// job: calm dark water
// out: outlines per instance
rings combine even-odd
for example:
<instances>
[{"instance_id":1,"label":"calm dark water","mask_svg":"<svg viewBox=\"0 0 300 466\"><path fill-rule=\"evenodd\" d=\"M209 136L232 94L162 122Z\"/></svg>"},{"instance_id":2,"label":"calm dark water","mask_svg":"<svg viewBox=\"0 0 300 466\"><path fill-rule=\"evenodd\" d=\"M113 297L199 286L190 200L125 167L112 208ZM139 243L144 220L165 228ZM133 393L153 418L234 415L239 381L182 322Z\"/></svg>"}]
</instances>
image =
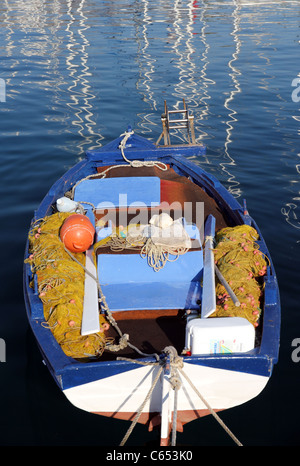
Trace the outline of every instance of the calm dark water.
<instances>
[{"instance_id":1,"label":"calm dark water","mask_svg":"<svg viewBox=\"0 0 300 466\"><path fill-rule=\"evenodd\" d=\"M128 428L128 423L99 418L73 408L59 391L44 366L27 324L22 291L22 266L25 242L32 213L54 181L83 156L85 150L98 147L123 133L129 123L140 134L156 142L161 130L160 116L165 98L170 107L177 106L184 97L195 117L197 137L207 145L207 157L195 161L219 178L238 199L247 198L248 209L259 225L269 246L280 283L282 307L282 323L280 359L266 388L260 396L245 405L223 413L221 417L244 445L298 445L300 437L300 405L299 398L300 364L292 361L292 341L300 336L299 288L300 208L299 172L300 98L299 78L300 1L241 1L113 0L3 0L0 5L0 122L1 260L1 309L0 336L6 343L6 361L0 364L1 396L0 445L102 445L117 446ZM179 445L233 445L232 441L212 417L190 423L176 439ZM156 440L158 436L137 425L126 445L146 445Z\"/></svg>"}]
</instances>

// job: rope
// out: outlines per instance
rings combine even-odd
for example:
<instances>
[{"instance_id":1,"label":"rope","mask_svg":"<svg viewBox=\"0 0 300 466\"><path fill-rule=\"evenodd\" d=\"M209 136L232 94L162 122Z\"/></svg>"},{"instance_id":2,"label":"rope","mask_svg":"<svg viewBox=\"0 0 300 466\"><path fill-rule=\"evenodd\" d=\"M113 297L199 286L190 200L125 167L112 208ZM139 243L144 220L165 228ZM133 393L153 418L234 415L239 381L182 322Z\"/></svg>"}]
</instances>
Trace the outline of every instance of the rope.
<instances>
[{"instance_id":1,"label":"rope","mask_svg":"<svg viewBox=\"0 0 300 466\"><path fill-rule=\"evenodd\" d=\"M219 423L227 433L234 441L238 446L242 446L241 442L239 441L225 424L217 414L211 407L209 404L203 397L197 389L189 378L182 369L179 369L180 372L185 378L202 401L208 409L209 411L213 416Z\"/></svg>"},{"instance_id":2,"label":"rope","mask_svg":"<svg viewBox=\"0 0 300 466\"><path fill-rule=\"evenodd\" d=\"M99 249L109 247L111 251L116 252L120 252L124 250L129 250L127 249L136 250L141 249L141 248L146 240L143 236L139 237L131 238L129 235L125 238L117 236L112 236L107 240L103 240L95 244L94 249L95 253Z\"/></svg>"},{"instance_id":3,"label":"rope","mask_svg":"<svg viewBox=\"0 0 300 466\"><path fill-rule=\"evenodd\" d=\"M170 356L171 375L170 380L172 387L175 391L174 402L173 423L172 426L172 446L176 445L176 434L177 414L178 392L182 384L180 379L179 372L181 373L208 409L213 416L219 423L227 433L233 439L237 445L242 446L241 442L239 441L225 424L204 398L183 370L183 359L180 357L178 357L176 349L172 347L167 347L165 350Z\"/></svg>"},{"instance_id":4,"label":"rope","mask_svg":"<svg viewBox=\"0 0 300 466\"><path fill-rule=\"evenodd\" d=\"M138 237L131 237L129 232L128 236L125 238L117 236L112 236L107 240L95 244L94 248L95 252L99 249L109 247L111 251L120 252L126 249L136 250L140 250L140 254L141 258L146 259L149 266L156 272L157 272L163 268L167 262L174 262L182 255L189 251L190 247L180 246L175 246L164 244L156 244L151 237L149 238L141 235Z\"/></svg>"},{"instance_id":5,"label":"rope","mask_svg":"<svg viewBox=\"0 0 300 466\"><path fill-rule=\"evenodd\" d=\"M156 366L161 365L152 385L143 402L139 408L135 417L120 444L120 446L124 446L140 417L146 403L149 399L158 381L163 369L166 369L167 361L167 357L170 356L170 384L175 391L174 398L174 405L172 427L172 432L171 445L176 447L177 418L178 392L182 385L180 374L184 377L208 409L209 411L222 427L238 446L242 446L242 444L230 430L200 393L183 370L183 359L177 355L177 352L175 348L170 346L171 347L166 347L162 353L166 354L165 358L159 362L148 362L136 360L132 360L127 358L118 358L118 359L142 365Z\"/></svg>"},{"instance_id":6,"label":"rope","mask_svg":"<svg viewBox=\"0 0 300 466\"><path fill-rule=\"evenodd\" d=\"M177 420L177 412L178 396L178 392L181 387L181 381L178 372L178 368L183 367L183 362L182 358L178 357L176 349L173 347L166 347L163 352L170 356L170 373L171 371L170 383L172 387L175 391L174 402L173 418L172 433L172 446L176 446ZM150 362L145 362L137 360L133 360L126 358L118 358L118 360L124 360L142 365L147 365L156 366L162 364L158 374L151 387L144 401L140 407L137 413L135 418L123 439L120 446L124 446L124 445L136 424L146 403L154 388L162 371L166 367L167 361L167 355L163 361L154 363Z\"/></svg>"},{"instance_id":7,"label":"rope","mask_svg":"<svg viewBox=\"0 0 300 466\"><path fill-rule=\"evenodd\" d=\"M119 135L124 137L119 144L119 148L121 151L122 156L125 162L130 166L134 168L144 167L155 167L161 170L165 171L169 168L165 163L157 161L143 161L135 160L131 161L125 156L124 149L125 149L127 140L134 134L134 131L129 131ZM114 165L99 173L98 172L87 176L81 179L72 187L71 194L72 199L74 199L74 192L76 187L82 182L89 179L101 177L101 178L105 178L107 173L111 170L115 168L125 167L122 163L117 165Z\"/></svg>"},{"instance_id":8,"label":"rope","mask_svg":"<svg viewBox=\"0 0 300 466\"><path fill-rule=\"evenodd\" d=\"M120 143L119 147L121 151L123 158L131 167L138 168L143 166L150 167L155 167L159 169L164 171L168 169L167 165L162 162L152 161L144 161L134 160L132 161L128 159L125 155L124 151L126 144L127 140L134 134L134 131L129 131L122 134L120 136L124 136Z\"/></svg>"},{"instance_id":9,"label":"rope","mask_svg":"<svg viewBox=\"0 0 300 466\"><path fill-rule=\"evenodd\" d=\"M137 423L139 419L144 407L146 403L150 398L153 391L158 381L163 370L163 366L162 365L159 369L155 379L144 401L138 410L134 420L132 421L131 425L122 440L120 444L120 446L124 446L129 437Z\"/></svg>"},{"instance_id":10,"label":"rope","mask_svg":"<svg viewBox=\"0 0 300 466\"><path fill-rule=\"evenodd\" d=\"M170 346L171 347L166 347L164 351L170 356L170 382L171 386L174 391L174 407L173 411L172 432L171 445L176 446L177 422L178 393L179 389L181 388L182 384L178 370L178 369L183 367L183 361L181 357L179 357L175 348Z\"/></svg>"},{"instance_id":11,"label":"rope","mask_svg":"<svg viewBox=\"0 0 300 466\"><path fill-rule=\"evenodd\" d=\"M175 262L179 257L179 256L184 254L190 249L183 247L175 247L164 245L155 244L151 238L148 238L141 250L140 254L142 258L147 258L148 265L153 268L156 272L160 270L165 266L166 262ZM170 255L175 256L174 258L170 258Z\"/></svg>"}]
</instances>

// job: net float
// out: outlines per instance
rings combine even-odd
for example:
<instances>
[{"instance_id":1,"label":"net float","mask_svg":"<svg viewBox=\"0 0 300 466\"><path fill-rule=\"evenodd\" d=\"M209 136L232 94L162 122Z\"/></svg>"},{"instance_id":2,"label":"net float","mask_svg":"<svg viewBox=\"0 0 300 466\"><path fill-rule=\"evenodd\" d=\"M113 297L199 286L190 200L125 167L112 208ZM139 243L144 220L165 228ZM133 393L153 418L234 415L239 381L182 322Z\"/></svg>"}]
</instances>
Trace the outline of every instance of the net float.
<instances>
[{"instance_id":1,"label":"net float","mask_svg":"<svg viewBox=\"0 0 300 466\"><path fill-rule=\"evenodd\" d=\"M81 214L73 214L68 217L64 222L60 230L60 238L63 243L68 250L75 253L84 252L93 244L95 231L94 227L89 219L85 215Z\"/></svg>"}]
</instances>

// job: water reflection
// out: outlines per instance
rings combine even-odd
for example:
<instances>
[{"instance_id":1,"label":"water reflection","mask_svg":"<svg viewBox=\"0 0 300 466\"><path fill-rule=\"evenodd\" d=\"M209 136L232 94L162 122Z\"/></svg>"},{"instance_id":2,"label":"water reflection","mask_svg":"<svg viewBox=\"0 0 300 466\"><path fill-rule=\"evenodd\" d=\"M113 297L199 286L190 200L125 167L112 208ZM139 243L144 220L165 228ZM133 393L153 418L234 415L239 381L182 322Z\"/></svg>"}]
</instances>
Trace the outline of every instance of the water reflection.
<instances>
[{"instance_id":1,"label":"water reflection","mask_svg":"<svg viewBox=\"0 0 300 466\"><path fill-rule=\"evenodd\" d=\"M209 92L209 87L216 84L216 82L207 76L207 68L209 64L208 56L210 47L209 43L207 39L207 24L205 18L207 11L207 3L203 1L200 9L200 13L199 20L201 27L200 32L200 37L204 48L203 48L201 60L202 64L200 75L202 86L202 94L199 99L200 107L200 112L198 112L198 122L205 121L209 113L209 102L208 102L211 98ZM203 139L209 135L205 130L205 125L202 126L196 126L197 131L201 130L201 134L200 139Z\"/></svg>"},{"instance_id":2,"label":"water reflection","mask_svg":"<svg viewBox=\"0 0 300 466\"><path fill-rule=\"evenodd\" d=\"M43 95L44 100L39 106L40 118L50 124L43 127L36 117L37 126L52 136L60 135L55 146L73 154L82 155L86 149L100 147L104 141L103 133L110 126L113 137L120 126L112 119L116 112L131 123L132 115L138 118L137 130L155 141L161 132L160 112L165 99L170 108L180 108L183 97L194 114L197 141L206 143L212 149L207 157L196 161L217 172L235 197L242 196L242 187L237 175L242 154L236 161L236 141L241 138L241 121L245 125L242 105L247 92L246 86L251 85L255 92L264 92L264 96L270 93L284 104L284 99L274 84L276 76L273 71L275 55L270 53L280 41L275 28L281 24L277 14L272 15L273 7L269 5L275 3L278 7L285 10L287 2L236 0L221 2L210 0L170 0L160 1L142 0L129 3L125 0L114 2L75 0L3 0L2 9L3 38L2 43L8 73L5 79L8 104L13 100L21 99L24 106L34 97ZM298 191L285 204L282 214L289 223L297 225L296 207L300 196ZM265 112L271 112L275 131L282 132L285 108L270 105ZM186 134L178 131L175 135L175 141L186 142ZM249 49L255 61L248 65L247 61ZM8 106L0 108L2 114L12 109ZM264 25L266 11L270 27ZM296 175L299 176L299 164L296 164ZM249 70L254 76L246 76ZM106 86L110 92L103 92Z\"/></svg>"},{"instance_id":3,"label":"water reflection","mask_svg":"<svg viewBox=\"0 0 300 466\"><path fill-rule=\"evenodd\" d=\"M72 121L72 126L76 127L78 133L82 138L81 142L76 146L80 149L79 154L85 153L85 148L93 149L101 145L102 135L97 132L96 127L96 123L93 118L94 106L98 105L92 101L96 99L90 81L91 73L89 67L89 54L88 52L90 44L86 36L86 32L90 27L87 22L88 18L84 13L84 7L87 0L81 0L76 8L72 0L66 0L68 18L66 30L68 38L66 58L66 67L71 83L68 87L70 99L66 104L74 113L75 118ZM96 142L96 145L91 145Z\"/></svg>"},{"instance_id":4,"label":"water reflection","mask_svg":"<svg viewBox=\"0 0 300 466\"><path fill-rule=\"evenodd\" d=\"M288 224L297 229L300 229L300 190L292 197L291 202L287 202L283 208L282 206L281 212L285 219ZM291 183L293 190L295 186L299 185L300 179L299 180L300 170L300 163L296 163L295 168L296 174L296 178L290 180L290 185ZM292 117L294 121L300 123L300 116L293 115ZM297 131L298 136L300 136L300 126L298 126ZM300 157L300 151L296 156ZM299 239L296 243L300 243Z\"/></svg>"},{"instance_id":5,"label":"water reflection","mask_svg":"<svg viewBox=\"0 0 300 466\"><path fill-rule=\"evenodd\" d=\"M229 162L220 163L223 169L229 176L227 183L229 184L228 189L235 197L239 197L241 194L241 190L238 182L233 175L230 174L228 167L235 165L235 161L230 154L229 146L232 141L231 136L234 129L234 124L237 120L237 113L232 106L234 99L237 94L241 93L241 89L239 81L241 74L240 70L237 68L236 63L239 57L241 46L241 41L239 37L240 29L240 7L239 2L234 0L235 7L232 14L233 22L233 30L231 34L233 37L235 48L231 58L228 63L228 66L230 70L229 74L232 80L234 86L227 99L225 100L224 105L228 112L229 119L226 123L227 127L226 131L225 152Z\"/></svg>"},{"instance_id":6,"label":"water reflection","mask_svg":"<svg viewBox=\"0 0 300 466\"><path fill-rule=\"evenodd\" d=\"M138 51L139 78L137 82L137 89L143 97L144 101L148 103L154 113L161 108L162 101L167 97L169 106L175 109L181 107L183 97L191 108L197 112L195 123L199 122L204 119L208 112L208 103L205 101L211 99L207 90L209 85L215 84L213 80L208 78L206 74L206 68L208 64L207 54L209 46L206 40L205 32L206 24L201 25L201 36L198 40L199 27L205 15L206 7L204 2L200 9L197 1L191 0L184 5L178 0L168 6L164 20L159 20L154 16L157 11L149 10L149 0L142 0L140 15L143 19L142 27L137 23L136 27L137 31L136 38L139 46ZM160 28L166 36L161 39L162 50L158 56L152 42L148 39L149 29L156 23L162 23ZM207 135L202 124L198 124L197 132L199 141ZM182 142L187 142L186 135L179 131L173 135ZM153 125L154 121L150 121L151 113L144 115L146 121L139 124L144 129L148 122ZM157 86L162 75L164 77L165 87L163 91ZM161 34L156 30L157 36ZM162 94L162 99L157 98Z\"/></svg>"},{"instance_id":7,"label":"water reflection","mask_svg":"<svg viewBox=\"0 0 300 466\"><path fill-rule=\"evenodd\" d=\"M140 21L136 20L134 25L135 29L135 38L138 46L137 53L138 78L136 84L137 91L143 96L144 103L145 101L151 110L148 114L138 113L139 121L137 126L142 129L142 133L149 136L153 132L153 127L157 124L152 120L157 116L156 114L160 106L157 105L157 100L155 96L155 92L152 84L155 78L155 67L156 59L152 56L149 50L150 42L148 38L148 27L151 25L152 21L151 15L149 11L149 0L142 0L141 3L139 13Z\"/></svg>"},{"instance_id":8,"label":"water reflection","mask_svg":"<svg viewBox=\"0 0 300 466\"><path fill-rule=\"evenodd\" d=\"M2 13L2 20L6 31L4 47L8 68L6 74L7 102L11 99L24 101L27 93L29 99L36 87L48 96L44 109L44 120L56 125L55 134L75 133L78 137L60 148L73 153L81 154L93 145L100 146L103 136L99 133L94 116L94 110L96 97L90 81L92 76L89 66L89 52L90 44L86 34L89 28L88 23L89 18L85 13L87 6L86 0L67 0L63 2L59 0L31 0L27 2L20 0L13 1L4 0L5 6ZM48 125L47 134L53 134L53 125Z\"/></svg>"}]
</instances>

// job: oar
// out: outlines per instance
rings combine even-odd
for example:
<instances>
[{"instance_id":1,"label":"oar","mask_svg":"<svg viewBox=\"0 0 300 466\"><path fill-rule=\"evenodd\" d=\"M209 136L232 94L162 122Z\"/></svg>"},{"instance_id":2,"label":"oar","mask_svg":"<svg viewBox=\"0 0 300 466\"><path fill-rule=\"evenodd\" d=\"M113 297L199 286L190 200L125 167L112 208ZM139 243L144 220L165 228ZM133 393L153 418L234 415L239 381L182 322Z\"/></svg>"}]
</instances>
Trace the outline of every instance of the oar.
<instances>
[{"instance_id":1,"label":"oar","mask_svg":"<svg viewBox=\"0 0 300 466\"><path fill-rule=\"evenodd\" d=\"M213 243L215 232L215 218L211 215L209 215L206 221L204 234L205 238L204 263L203 278L202 306L201 313L201 318L209 317L216 309L215 275L216 274L218 278L228 293L237 308L240 304L240 303L234 292L214 262Z\"/></svg>"},{"instance_id":2,"label":"oar","mask_svg":"<svg viewBox=\"0 0 300 466\"><path fill-rule=\"evenodd\" d=\"M213 215L209 215L205 223L204 236L205 243L204 256L203 279L202 301L201 312L201 318L205 318L212 314L216 309L215 277L214 258L213 246L213 242L215 234L215 219Z\"/></svg>"},{"instance_id":3,"label":"oar","mask_svg":"<svg viewBox=\"0 0 300 466\"><path fill-rule=\"evenodd\" d=\"M217 276L221 283L225 288L230 297L234 303L236 307L240 306L240 303L238 299L230 286L218 268L216 264L215 266L215 271Z\"/></svg>"},{"instance_id":4,"label":"oar","mask_svg":"<svg viewBox=\"0 0 300 466\"><path fill-rule=\"evenodd\" d=\"M97 273L96 268L94 263L93 250L93 245L86 252L85 275L84 293L83 310L81 330L81 335L88 335L94 333L100 332L99 311L98 289L97 282ZM89 208L86 214L91 221L95 227L95 218L93 212Z\"/></svg>"},{"instance_id":5,"label":"oar","mask_svg":"<svg viewBox=\"0 0 300 466\"><path fill-rule=\"evenodd\" d=\"M86 261L85 268L86 270L85 277L84 293L83 310L81 331L81 335L88 335L94 333L100 332L99 312L99 308L98 293L97 283L95 279L97 276L96 268L94 264L93 255L93 247L86 251Z\"/></svg>"}]
</instances>

